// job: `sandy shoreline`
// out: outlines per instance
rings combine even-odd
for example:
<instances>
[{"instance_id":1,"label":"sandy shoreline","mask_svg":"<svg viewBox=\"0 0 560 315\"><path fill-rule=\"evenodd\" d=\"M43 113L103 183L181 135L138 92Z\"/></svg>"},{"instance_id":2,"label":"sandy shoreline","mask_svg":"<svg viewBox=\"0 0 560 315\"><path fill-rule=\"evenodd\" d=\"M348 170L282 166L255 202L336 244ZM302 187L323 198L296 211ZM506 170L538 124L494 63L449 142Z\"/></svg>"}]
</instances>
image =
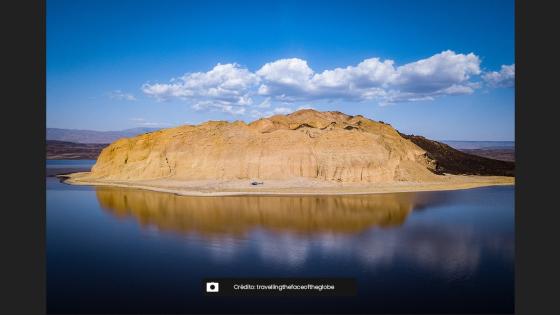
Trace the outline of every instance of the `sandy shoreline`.
<instances>
[{"instance_id":1,"label":"sandy shoreline","mask_svg":"<svg viewBox=\"0 0 560 315\"><path fill-rule=\"evenodd\" d=\"M89 173L74 173L66 176L66 183L74 185L108 186L140 189L189 196L227 196L250 195L343 195L389 193L406 192L434 191L455 190L491 186L515 185L515 178L498 176L477 176L449 175L441 176L441 181L427 182L401 182L381 184L358 184L327 182L302 179L297 179L286 181L264 181L264 185L252 186L251 180L211 181L185 181L168 179L129 181L92 180L87 178Z\"/></svg>"}]
</instances>

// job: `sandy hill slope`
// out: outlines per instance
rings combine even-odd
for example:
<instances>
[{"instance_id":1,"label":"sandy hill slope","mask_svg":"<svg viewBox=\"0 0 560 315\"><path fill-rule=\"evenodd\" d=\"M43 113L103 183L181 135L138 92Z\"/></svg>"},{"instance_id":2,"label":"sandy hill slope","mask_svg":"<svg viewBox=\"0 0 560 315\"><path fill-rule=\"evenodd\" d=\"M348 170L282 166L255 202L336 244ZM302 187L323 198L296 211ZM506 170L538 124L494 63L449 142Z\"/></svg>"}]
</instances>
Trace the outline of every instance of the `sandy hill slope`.
<instances>
[{"instance_id":1,"label":"sandy hill slope","mask_svg":"<svg viewBox=\"0 0 560 315\"><path fill-rule=\"evenodd\" d=\"M241 122L210 121L196 126L189 125L157 131L129 138L120 139L103 150L91 172L80 180L114 180L125 181L163 179L184 180L241 180L245 179L266 180L287 180L296 178L335 182L385 183L402 181L417 182L437 180L438 176L434 174L435 162L418 146L402 136L390 125L368 119L360 115L352 116L337 112L320 112L313 110L301 110L288 115L278 115L254 121L248 124Z\"/></svg>"}]
</instances>

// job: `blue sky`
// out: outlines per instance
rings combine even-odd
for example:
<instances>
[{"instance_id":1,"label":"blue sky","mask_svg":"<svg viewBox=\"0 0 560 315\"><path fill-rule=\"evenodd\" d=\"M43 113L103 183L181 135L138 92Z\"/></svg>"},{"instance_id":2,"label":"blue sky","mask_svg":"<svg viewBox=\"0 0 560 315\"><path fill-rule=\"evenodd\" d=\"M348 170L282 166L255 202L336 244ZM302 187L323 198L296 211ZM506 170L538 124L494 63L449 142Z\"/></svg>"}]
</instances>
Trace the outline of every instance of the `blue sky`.
<instances>
[{"instance_id":1,"label":"blue sky","mask_svg":"<svg viewBox=\"0 0 560 315\"><path fill-rule=\"evenodd\" d=\"M117 130L136 127L165 127L211 120L251 120L276 113L285 113L306 107L322 110L337 110L388 122L401 131L444 140L514 140L514 1L508 1L146 1L73 1L47 0L47 127L104 130Z\"/></svg>"}]
</instances>

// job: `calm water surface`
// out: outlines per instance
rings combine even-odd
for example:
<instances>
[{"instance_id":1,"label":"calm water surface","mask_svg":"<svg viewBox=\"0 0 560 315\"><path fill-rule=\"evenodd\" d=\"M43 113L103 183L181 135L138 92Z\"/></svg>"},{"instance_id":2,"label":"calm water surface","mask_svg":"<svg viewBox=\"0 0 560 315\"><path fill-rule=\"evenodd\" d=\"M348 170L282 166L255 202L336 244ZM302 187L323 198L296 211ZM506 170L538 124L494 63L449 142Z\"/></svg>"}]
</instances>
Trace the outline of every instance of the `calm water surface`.
<instances>
[{"instance_id":1,"label":"calm water surface","mask_svg":"<svg viewBox=\"0 0 560 315\"><path fill-rule=\"evenodd\" d=\"M455 191L348 196L262 197L189 197L131 189L66 185L51 177L47 181L47 300L49 313L200 313L223 312L256 313L268 312L363 313L416 313L429 312L452 313L512 313L514 301L514 187L494 187ZM212 277L352 277L358 280L358 295L354 297L243 298L223 297L203 297L200 279ZM79 166L89 168L91 161ZM55 162L57 168L65 162Z\"/></svg>"}]
</instances>

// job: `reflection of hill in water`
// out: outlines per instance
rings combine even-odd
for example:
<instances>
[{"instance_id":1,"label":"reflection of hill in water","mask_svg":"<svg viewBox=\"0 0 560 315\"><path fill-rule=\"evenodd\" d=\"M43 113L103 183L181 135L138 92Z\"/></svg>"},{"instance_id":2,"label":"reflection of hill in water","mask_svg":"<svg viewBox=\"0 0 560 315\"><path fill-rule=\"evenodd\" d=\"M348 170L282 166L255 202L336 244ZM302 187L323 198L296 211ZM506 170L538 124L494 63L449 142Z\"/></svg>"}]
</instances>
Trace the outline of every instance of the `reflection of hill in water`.
<instances>
[{"instance_id":1,"label":"reflection of hill in water","mask_svg":"<svg viewBox=\"0 0 560 315\"><path fill-rule=\"evenodd\" d=\"M143 225L152 225L162 230L187 233L196 232L203 234L242 234L254 228L263 228L271 230L290 231L307 234L322 232L349 233L356 233L375 226L386 227L402 225L413 208L415 193L350 196L239 196L217 197L193 197L139 190L101 187L96 189L97 198L101 206L119 217L133 216Z\"/></svg>"}]
</instances>

